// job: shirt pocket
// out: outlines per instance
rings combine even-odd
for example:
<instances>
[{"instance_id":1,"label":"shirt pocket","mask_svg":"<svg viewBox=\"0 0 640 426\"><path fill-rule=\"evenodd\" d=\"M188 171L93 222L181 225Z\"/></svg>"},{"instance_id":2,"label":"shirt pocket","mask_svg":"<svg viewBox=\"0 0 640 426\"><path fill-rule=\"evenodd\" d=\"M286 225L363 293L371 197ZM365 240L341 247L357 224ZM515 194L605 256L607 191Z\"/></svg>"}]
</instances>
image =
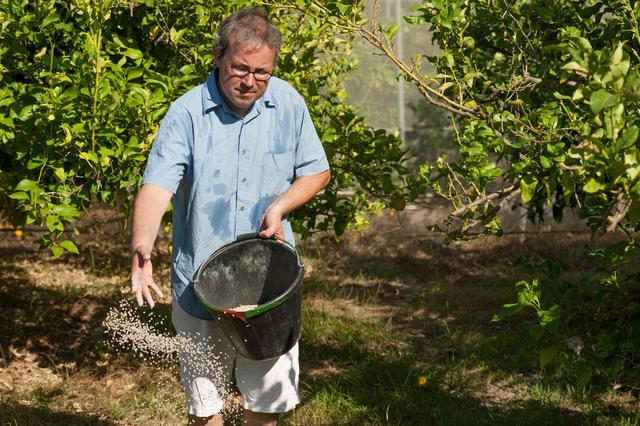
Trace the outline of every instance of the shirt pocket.
<instances>
[{"instance_id":1,"label":"shirt pocket","mask_svg":"<svg viewBox=\"0 0 640 426\"><path fill-rule=\"evenodd\" d=\"M293 178L294 172L294 154L291 152L285 152L283 153L270 153L271 161L268 161L267 173L270 189L278 195L285 191L288 187Z\"/></svg>"}]
</instances>

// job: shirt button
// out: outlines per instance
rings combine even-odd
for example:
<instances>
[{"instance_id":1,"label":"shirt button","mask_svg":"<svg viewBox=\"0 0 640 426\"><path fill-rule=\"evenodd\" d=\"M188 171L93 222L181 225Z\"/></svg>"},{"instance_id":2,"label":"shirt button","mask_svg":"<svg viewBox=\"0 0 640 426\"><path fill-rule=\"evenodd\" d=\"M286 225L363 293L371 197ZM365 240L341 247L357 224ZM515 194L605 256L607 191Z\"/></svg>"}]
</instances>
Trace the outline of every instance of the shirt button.
<instances>
[{"instance_id":1,"label":"shirt button","mask_svg":"<svg viewBox=\"0 0 640 426\"><path fill-rule=\"evenodd\" d=\"M241 155L245 155L247 152L246 148L245 150L244 148L241 153L243 154Z\"/></svg>"},{"instance_id":2,"label":"shirt button","mask_svg":"<svg viewBox=\"0 0 640 426\"><path fill-rule=\"evenodd\" d=\"M244 205L243 207L242 205L240 208L241 211L244 211L245 209Z\"/></svg>"},{"instance_id":3,"label":"shirt button","mask_svg":"<svg viewBox=\"0 0 640 426\"><path fill-rule=\"evenodd\" d=\"M247 181L247 178L242 178L241 182L244 183L248 182Z\"/></svg>"}]
</instances>

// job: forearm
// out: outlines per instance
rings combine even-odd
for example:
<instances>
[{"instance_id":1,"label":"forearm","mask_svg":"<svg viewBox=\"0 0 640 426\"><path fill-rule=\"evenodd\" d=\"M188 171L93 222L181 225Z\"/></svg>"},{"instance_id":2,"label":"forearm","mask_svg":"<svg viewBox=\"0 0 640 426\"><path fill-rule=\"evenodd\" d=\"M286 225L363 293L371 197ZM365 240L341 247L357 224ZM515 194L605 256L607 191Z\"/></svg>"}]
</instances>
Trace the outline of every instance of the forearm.
<instances>
[{"instance_id":1,"label":"forearm","mask_svg":"<svg viewBox=\"0 0 640 426\"><path fill-rule=\"evenodd\" d=\"M138 249L143 249L146 254L151 252L161 224L162 218L172 196L171 192L161 187L150 184L145 184L141 188L136 197L134 204L132 218L131 249L132 253Z\"/></svg>"},{"instance_id":2,"label":"forearm","mask_svg":"<svg viewBox=\"0 0 640 426\"><path fill-rule=\"evenodd\" d=\"M281 218L303 205L311 199L328 184L330 177L330 173L327 169L326 171L314 175L306 176L301 176L297 178L286 192L281 195L279 198L270 205L269 210L277 211Z\"/></svg>"}]
</instances>

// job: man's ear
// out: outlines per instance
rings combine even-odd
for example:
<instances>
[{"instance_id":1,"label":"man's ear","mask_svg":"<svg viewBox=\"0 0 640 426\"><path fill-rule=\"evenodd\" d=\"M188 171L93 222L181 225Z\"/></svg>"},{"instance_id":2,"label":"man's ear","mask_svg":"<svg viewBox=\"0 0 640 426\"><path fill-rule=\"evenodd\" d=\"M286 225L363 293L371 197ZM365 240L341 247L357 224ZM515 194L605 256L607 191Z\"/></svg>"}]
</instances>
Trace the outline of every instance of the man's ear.
<instances>
[{"instance_id":1,"label":"man's ear","mask_svg":"<svg viewBox=\"0 0 640 426\"><path fill-rule=\"evenodd\" d=\"M222 57L222 50L219 48L215 48L215 55L216 65L218 65Z\"/></svg>"}]
</instances>

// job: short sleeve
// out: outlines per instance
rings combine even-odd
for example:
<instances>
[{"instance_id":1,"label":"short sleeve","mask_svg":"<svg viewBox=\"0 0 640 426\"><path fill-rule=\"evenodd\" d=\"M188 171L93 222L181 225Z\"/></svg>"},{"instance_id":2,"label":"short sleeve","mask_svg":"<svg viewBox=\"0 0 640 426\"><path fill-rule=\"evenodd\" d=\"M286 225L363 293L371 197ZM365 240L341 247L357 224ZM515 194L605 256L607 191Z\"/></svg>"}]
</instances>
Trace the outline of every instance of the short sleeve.
<instances>
[{"instance_id":1,"label":"short sleeve","mask_svg":"<svg viewBox=\"0 0 640 426\"><path fill-rule=\"evenodd\" d=\"M302 104L302 117L299 134L298 143L296 148L295 169L296 176L308 176L320 173L329 169L329 164L325 152L311 118L306 105Z\"/></svg>"},{"instance_id":2,"label":"short sleeve","mask_svg":"<svg viewBox=\"0 0 640 426\"><path fill-rule=\"evenodd\" d=\"M188 130L188 113L181 114L174 108L170 108L160 126L147 161L145 172L141 184L150 183L155 184L175 193L190 164L192 141L193 137Z\"/></svg>"}]
</instances>

